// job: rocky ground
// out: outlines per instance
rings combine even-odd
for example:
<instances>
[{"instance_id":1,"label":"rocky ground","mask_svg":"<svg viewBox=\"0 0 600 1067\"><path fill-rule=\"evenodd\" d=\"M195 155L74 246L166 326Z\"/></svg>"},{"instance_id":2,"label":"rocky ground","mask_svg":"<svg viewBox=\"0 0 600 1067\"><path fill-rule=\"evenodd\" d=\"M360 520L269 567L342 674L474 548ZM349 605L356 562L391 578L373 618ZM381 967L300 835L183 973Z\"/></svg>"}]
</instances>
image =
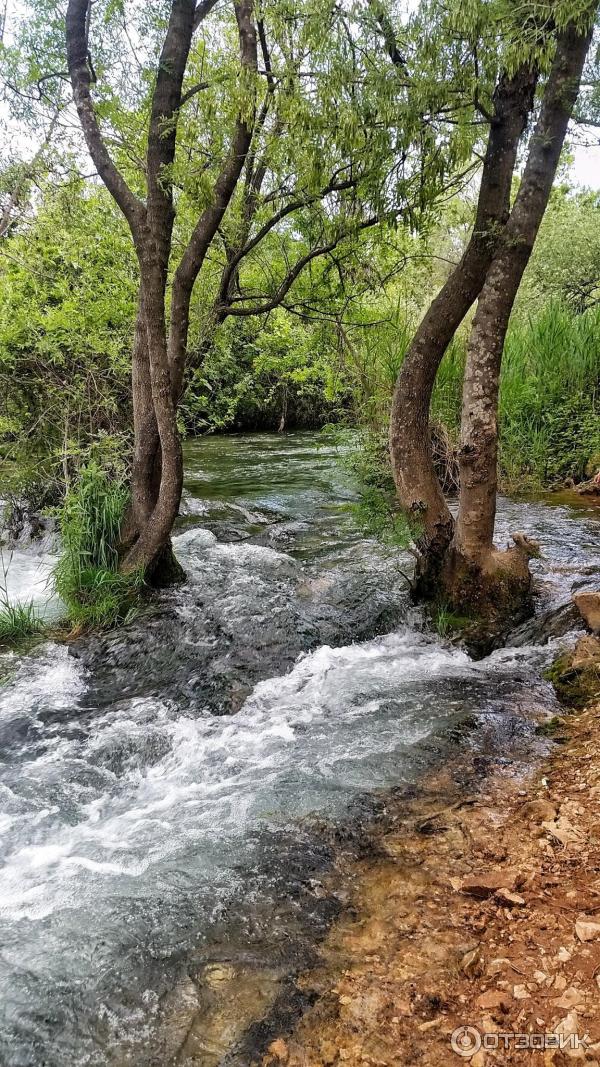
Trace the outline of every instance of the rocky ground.
<instances>
[{"instance_id":1,"label":"rocky ground","mask_svg":"<svg viewBox=\"0 0 600 1067\"><path fill-rule=\"evenodd\" d=\"M445 1067L462 1061L476 1067L495 1064L600 1064L600 640L587 635L569 660L562 659L555 673L563 698L581 706L553 725L555 746L541 768L526 781L506 768L496 773L476 795L466 796L449 768L428 783L428 800L419 795L412 807L403 800L396 815L388 812L378 855L355 864L353 899L344 919L333 927L321 949L321 963L298 982L312 1003L292 1031L275 1036L265 1055L253 1060L262 1067L334 1067L348 1065Z\"/></svg>"}]
</instances>

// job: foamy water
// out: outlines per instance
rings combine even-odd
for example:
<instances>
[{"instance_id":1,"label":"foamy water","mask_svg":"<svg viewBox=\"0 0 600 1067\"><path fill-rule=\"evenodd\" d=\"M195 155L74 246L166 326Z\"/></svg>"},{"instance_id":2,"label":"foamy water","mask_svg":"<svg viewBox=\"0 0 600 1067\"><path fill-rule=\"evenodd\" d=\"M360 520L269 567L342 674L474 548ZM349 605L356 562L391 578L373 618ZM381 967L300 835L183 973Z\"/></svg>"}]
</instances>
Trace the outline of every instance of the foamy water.
<instances>
[{"instance_id":1,"label":"foamy water","mask_svg":"<svg viewBox=\"0 0 600 1067\"><path fill-rule=\"evenodd\" d=\"M465 653L420 631L391 552L364 539L340 504L351 495L330 454L309 452L305 434L298 443L260 438L240 444L207 442L190 455L190 484L200 502L190 521L212 524L211 531L194 525L177 535L176 550L188 572L188 585L161 597L158 615L72 650L51 644L2 662L6 677L0 691L0 911L3 945L0 961L0 1061L4 1067L46 1067L154 1062L160 1001L192 960L210 958L214 943L230 959L269 951L264 940L290 937L284 930L257 935L258 915L276 914L304 816L314 813L334 822L362 792L413 781L432 759L432 740L474 716L498 732L500 747L508 723L519 724L526 701L553 708L552 692L539 673L553 652L535 645L503 650L476 664ZM570 532L570 565L579 577L598 561L591 528L572 523L567 512L534 505L526 513L527 531L540 535L549 554L542 563L546 600L565 594L570 572L552 567L552 547ZM238 709L236 715L214 715L213 708L232 690ZM348 638L349 618L358 633L392 626L389 632L354 641ZM513 523L510 503L503 508L500 523Z\"/></svg>"}]
</instances>

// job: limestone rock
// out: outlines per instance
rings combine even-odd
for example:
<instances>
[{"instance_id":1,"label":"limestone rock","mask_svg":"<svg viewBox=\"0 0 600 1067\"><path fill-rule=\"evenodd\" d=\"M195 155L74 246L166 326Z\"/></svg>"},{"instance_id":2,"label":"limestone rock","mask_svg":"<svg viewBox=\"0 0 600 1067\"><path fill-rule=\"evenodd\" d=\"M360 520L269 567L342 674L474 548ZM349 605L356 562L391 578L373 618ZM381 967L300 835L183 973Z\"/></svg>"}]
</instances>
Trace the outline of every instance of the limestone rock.
<instances>
[{"instance_id":1,"label":"limestone rock","mask_svg":"<svg viewBox=\"0 0 600 1067\"><path fill-rule=\"evenodd\" d=\"M517 886L517 874L514 870L506 869L495 869L471 875L462 880L461 889L463 893L482 899L489 897L502 889L512 892Z\"/></svg>"},{"instance_id":2,"label":"limestone rock","mask_svg":"<svg viewBox=\"0 0 600 1067\"><path fill-rule=\"evenodd\" d=\"M600 633L600 592L581 592L574 595L573 600L583 619L589 629L594 633Z\"/></svg>"},{"instance_id":3,"label":"limestone rock","mask_svg":"<svg viewBox=\"0 0 600 1067\"><path fill-rule=\"evenodd\" d=\"M489 990L478 997L477 1002L478 1006L484 1010L507 1012L510 1010L512 999L509 993L499 990Z\"/></svg>"},{"instance_id":4,"label":"limestone rock","mask_svg":"<svg viewBox=\"0 0 600 1067\"><path fill-rule=\"evenodd\" d=\"M571 665L574 670L586 669L594 666L600 664L600 640L593 636L587 635L578 639L571 662Z\"/></svg>"},{"instance_id":5,"label":"limestone rock","mask_svg":"<svg viewBox=\"0 0 600 1067\"><path fill-rule=\"evenodd\" d=\"M600 922L584 915L580 915L575 924L575 933L579 940L583 942L595 940L600 938Z\"/></svg>"}]
</instances>

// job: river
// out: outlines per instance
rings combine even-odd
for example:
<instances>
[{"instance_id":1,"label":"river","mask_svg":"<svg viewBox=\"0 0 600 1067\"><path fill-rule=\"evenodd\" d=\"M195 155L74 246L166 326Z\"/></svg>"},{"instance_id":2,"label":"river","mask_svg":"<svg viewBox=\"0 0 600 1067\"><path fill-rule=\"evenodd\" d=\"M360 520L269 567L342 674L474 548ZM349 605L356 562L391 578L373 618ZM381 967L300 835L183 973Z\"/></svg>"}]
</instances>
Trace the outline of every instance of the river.
<instances>
[{"instance_id":1,"label":"river","mask_svg":"<svg viewBox=\"0 0 600 1067\"><path fill-rule=\"evenodd\" d=\"M24 655L0 655L0 1063L5 1067L58 1067L109 1064L217 1063L248 1021L272 1004L278 990L342 905L319 891L337 828L360 821L361 803L378 790L410 784L435 762L468 721L464 744L484 743L500 760L535 733L529 712L552 713L556 704L541 671L553 655L553 642L541 644L542 624L523 629L511 646L478 661L428 631L405 593L410 557L363 536L353 516L354 486L334 446L309 433L204 438L186 445L186 489L174 546L189 578L121 630L61 645L46 641ZM497 535L500 544L517 528L541 541L542 558L536 562L538 617L567 601L573 587L592 583L600 570L598 526L591 512L535 502L500 501ZM52 545L16 549L8 571L12 592L46 601ZM217 1035L210 1018L220 982L232 1002L237 1026ZM194 1060L182 1037L196 1017Z\"/></svg>"}]
</instances>

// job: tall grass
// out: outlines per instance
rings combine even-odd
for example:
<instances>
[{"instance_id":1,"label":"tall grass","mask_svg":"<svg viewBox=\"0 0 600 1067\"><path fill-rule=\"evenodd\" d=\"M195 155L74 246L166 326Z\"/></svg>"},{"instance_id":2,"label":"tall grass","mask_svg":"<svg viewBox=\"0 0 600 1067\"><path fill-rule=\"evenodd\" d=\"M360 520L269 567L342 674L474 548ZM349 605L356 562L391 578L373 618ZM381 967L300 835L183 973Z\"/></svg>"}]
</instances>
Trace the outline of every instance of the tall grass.
<instances>
[{"instance_id":1,"label":"tall grass","mask_svg":"<svg viewBox=\"0 0 600 1067\"><path fill-rule=\"evenodd\" d=\"M580 481L592 475L600 465L600 307L578 314L567 306L556 303L549 305L535 316L514 317L508 332L503 357L499 407L500 445L500 477L503 487L512 491L558 487L568 479ZM457 442L460 426L462 383L468 335L466 330L458 334L441 364L432 401L432 416L445 427L452 441Z\"/></svg>"},{"instance_id":2,"label":"tall grass","mask_svg":"<svg viewBox=\"0 0 600 1067\"><path fill-rule=\"evenodd\" d=\"M12 646L17 645L38 634L42 633L45 627L43 621L32 600L26 602L10 601L0 590L0 645Z\"/></svg>"},{"instance_id":3,"label":"tall grass","mask_svg":"<svg viewBox=\"0 0 600 1067\"><path fill-rule=\"evenodd\" d=\"M68 493L59 514L62 542L62 552L54 572L56 590L67 608L70 622L77 627L114 625L127 619L135 608L142 584L142 576L135 574L126 576L119 573L119 537L128 495L124 482L116 476L112 478L93 461L81 469L77 481Z\"/></svg>"},{"instance_id":4,"label":"tall grass","mask_svg":"<svg viewBox=\"0 0 600 1067\"><path fill-rule=\"evenodd\" d=\"M43 620L33 600L25 601L16 601L9 598L7 585L8 565L0 548L0 570L2 574L0 581L0 646L18 646L30 638L42 633L45 628Z\"/></svg>"},{"instance_id":5,"label":"tall grass","mask_svg":"<svg viewBox=\"0 0 600 1067\"><path fill-rule=\"evenodd\" d=\"M591 476L600 466L600 306L578 313L566 305L554 302L532 316L517 312L511 323L504 350L499 407L500 435L500 483L505 490L513 491L560 487L569 478L577 482ZM416 324L399 328L396 321L381 331L371 330L360 371L358 388L357 409L359 420L385 442L393 383ZM467 325L455 337L440 366L432 399L432 419L442 430L439 436L455 453L460 429L462 387L468 334ZM382 448L382 462L387 462Z\"/></svg>"},{"instance_id":6,"label":"tall grass","mask_svg":"<svg viewBox=\"0 0 600 1067\"><path fill-rule=\"evenodd\" d=\"M552 487L570 478L578 481L593 474L600 464L600 308L593 308L580 315L561 304L551 304L535 318L514 320L508 335L504 354L500 401L501 471L505 482L511 487Z\"/></svg>"}]
</instances>

